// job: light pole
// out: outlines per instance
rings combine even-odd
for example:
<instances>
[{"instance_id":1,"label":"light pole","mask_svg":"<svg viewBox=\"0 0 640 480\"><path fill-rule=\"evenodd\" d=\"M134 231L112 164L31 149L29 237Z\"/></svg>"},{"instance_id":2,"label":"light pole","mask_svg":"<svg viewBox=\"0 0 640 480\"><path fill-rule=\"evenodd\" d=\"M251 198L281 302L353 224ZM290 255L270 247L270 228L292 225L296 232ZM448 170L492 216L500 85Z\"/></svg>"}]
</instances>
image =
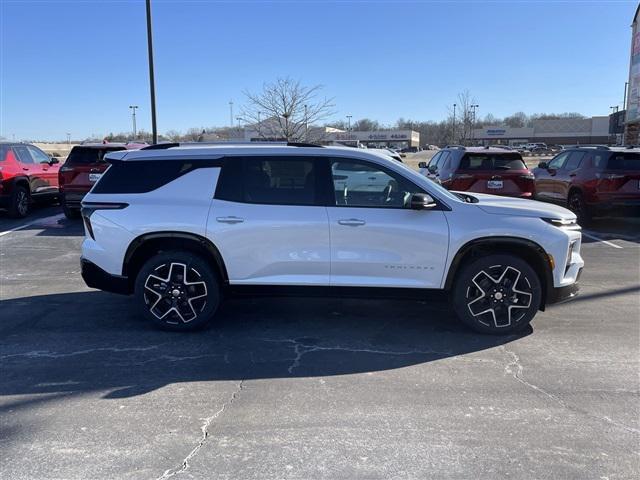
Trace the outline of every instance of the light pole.
<instances>
[{"instance_id":1,"label":"light pole","mask_svg":"<svg viewBox=\"0 0 640 480\"><path fill-rule=\"evenodd\" d=\"M67 144L70 145L70 138L71 134L68 132L67 134L66 132L67 140Z\"/></svg>"},{"instance_id":2,"label":"light pole","mask_svg":"<svg viewBox=\"0 0 640 480\"><path fill-rule=\"evenodd\" d=\"M351 132L351 121L352 115L347 115L346 117L348 120L348 132Z\"/></svg>"},{"instance_id":3,"label":"light pole","mask_svg":"<svg viewBox=\"0 0 640 480\"><path fill-rule=\"evenodd\" d=\"M611 111L612 109L612 114L615 113L617 113L619 111L619 107L617 106L610 106Z\"/></svg>"},{"instance_id":4,"label":"light pole","mask_svg":"<svg viewBox=\"0 0 640 480\"><path fill-rule=\"evenodd\" d=\"M233 127L233 101L231 100L229 101L230 113L230 127Z\"/></svg>"},{"instance_id":5,"label":"light pole","mask_svg":"<svg viewBox=\"0 0 640 480\"><path fill-rule=\"evenodd\" d=\"M307 104L304 104L304 109L305 129L305 141L309 140L308 139L308 108Z\"/></svg>"},{"instance_id":6,"label":"light pole","mask_svg":"<svg viewBox=\"0 0 640 480\"><path fill-rule=\"evenodd\" d=\"M236 117L237 125L238 128L242 127L241 126L241 117Z\"/></svg>"},{"instance_id":7,"label":"light pole","mask_svg":"<svg viewBox=\"0 0 640 480\"><path fill-rule=\"evenodd\" d=\"M157 144L158 139L156 117L155 83L154 75L153 54L152 29L151 10L151 5L150 0L146 0L146 11L147 29L148 51L149 74L150 84L151 109L152 125L152 144Z\"/></svg>"},{"instance_id":8,"label":"light pole","mask_svg":"<svg viewBox=\"0 0 640 480\"><path fill-rule=\"evenodd\" d=\"M472 106L471 104L472 112L472 123L471 127L472 139L472 144L474 143L475 139L475 130L474 132L476 121L476 109L480 106L477 104L473 104Z\"/></svg>"},{"instance_id":9,"label":"light pole","mask_svg":"<svg viewBox=\"0 0 640 480\"><path fill-rule=\"evenodd\" d=\"M132 111L133 134L133 136L134 141L137 137L136 122L136 109L139 108L137 105L130 105L129 107Z\"/></svg>"},{"instance_id":10,"label":"light pole","mask_svg":"<svg viewBox=\"0 0 640 480\"><path fill-rule=\"evenodd\" d=\"M455 144L456 128L456 108L457 104L455 102L453 105L453 117L452 128L453 132L452 135L453 139L453 143Z\"/></svg>"}]
</instances>

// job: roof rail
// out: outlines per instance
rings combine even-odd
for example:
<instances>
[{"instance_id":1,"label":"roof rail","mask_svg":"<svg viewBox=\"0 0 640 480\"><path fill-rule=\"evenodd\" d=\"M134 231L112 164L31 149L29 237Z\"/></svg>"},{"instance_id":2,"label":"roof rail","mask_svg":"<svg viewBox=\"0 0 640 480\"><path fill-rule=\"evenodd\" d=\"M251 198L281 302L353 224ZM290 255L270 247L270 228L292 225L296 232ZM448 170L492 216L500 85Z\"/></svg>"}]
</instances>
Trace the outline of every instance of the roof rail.
<instances>
[{"instance_id":1,"label":"roof rail","mask_svg":"<svg viewBox=\"0 0 640 480\"><path fill-rule=\"evenodd\" d=\"M466 147L461 145L457 145L453 144L455 145L447 145L443 148L452 148L461 149L465 150L466 148Z\"/></svg>"},{"instance_id":2,"label":"roof rail","mask_svg":"<svg viewBox=\"0 0 640 480\"><path fill-rule=\"evenodd\" d=\"M306 147L323 148L322 145L311 143L295 142L273 141L217 141L213 142L169 142L151 145L141 148L141 150L156 150L167 149L187 145L207 146L208 145L276 145L298 147Z\"/></svg>"},{"instance_id":3,"label":"roof rail","mask_svg":"<svg viewBox=\"0 0 640 480\"><path fill-rule=\"evenodd\" d=\"M180 146L180 143L172 142L168 142L166 143L162 143L150 145L142 148L139 150L154 150L167 149L175 147Z\"/></svg>"}]
</instances>

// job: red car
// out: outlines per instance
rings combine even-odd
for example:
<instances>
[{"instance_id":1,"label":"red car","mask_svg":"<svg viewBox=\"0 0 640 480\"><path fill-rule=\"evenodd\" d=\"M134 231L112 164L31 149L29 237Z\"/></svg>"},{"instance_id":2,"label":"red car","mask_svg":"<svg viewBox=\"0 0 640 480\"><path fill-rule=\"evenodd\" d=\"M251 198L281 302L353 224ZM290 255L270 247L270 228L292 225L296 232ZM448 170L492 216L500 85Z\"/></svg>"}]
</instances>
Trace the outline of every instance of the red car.
<instances>
[{"instance_id":1,"label":"red car","mask_svg":"<svg viewBox=\"0 0 640 480\"><path fill-rule=\"evenodd\" d=\"M97 143L99 144L85 144L73 147L65 162L60 169L58 178L60 189L60 195L64 213L67 218L74 219L80 217L81 200L92 187L109 165L103 158L106 153L128 149L138 149L148 144Z\"/></svg>"},{"instance_id":2,"label":"red car","mask_svg":"<svg viewBox=\"0 0 640 480\"><path fill-rule=\"evenodd\" d=\"M1 142L0 147L0 207L8 210L10 216L20 218L27 216L31 205L34 201L49 200L55 200L58 196L58 160L50 157L44 152L33 145L22 143L9 143Z\"/></svg>"},{"instance_id":3,"label":"red car","mask_svg":"<svg viewBox=\"0 0 640 480\"><path fill-rule=\"evenodd\" d=\"M427 166L426 161L419 164L420 172L450 190L491 194L524 198L532 198L534 194L534 177L525 164L520 153L516 151L499 148L454 146L444 148L434 155Z\"/></svg>"},{"instance_id":4,"label":"red car","mask_svg":"<svg viewBox=\"0 0 640 480\"><path fill-rule=\"evenodd\" d=\"M595 216L640 216L640 148L610 147L600 146L598 147L575 147L566 149L548 162L541 162L534 171L536 187L536 199L556 203L567 207L576 213L579 224L586 225Z\"/></svg>"}]
</instances>

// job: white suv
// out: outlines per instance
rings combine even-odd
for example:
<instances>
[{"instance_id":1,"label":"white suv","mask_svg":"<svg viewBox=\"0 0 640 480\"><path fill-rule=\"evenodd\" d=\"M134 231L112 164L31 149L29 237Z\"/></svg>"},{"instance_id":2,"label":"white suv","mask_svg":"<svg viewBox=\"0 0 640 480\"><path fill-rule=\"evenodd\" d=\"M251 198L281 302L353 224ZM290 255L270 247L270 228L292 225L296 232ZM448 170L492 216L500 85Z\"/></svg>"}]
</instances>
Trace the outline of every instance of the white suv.
<instances>
[{"instance_id":1,"label":"white suv","mask_svg":"<svg viewBox=\"0 0 640 480\"><path fill-rule=\"evenodd\" d=\"M136 295L146 317L161 327L176 330L194 329L210 321L224 297L242 292L315 293L363 296L407 292L422 298L433 292L447 293L458 317L468 326L485 333L510 333L524 328L545 305L574 296L583 261L580 255L581 235L574 213L563 208L538 202L487 195L450 192L397 161L361 149L278 144L239 145L165 144L139 150L109 153L106 158L112 164L82 202L86 236L82 246L82 274L88 286L113 292Z\"/></svg>"}]
</instances>

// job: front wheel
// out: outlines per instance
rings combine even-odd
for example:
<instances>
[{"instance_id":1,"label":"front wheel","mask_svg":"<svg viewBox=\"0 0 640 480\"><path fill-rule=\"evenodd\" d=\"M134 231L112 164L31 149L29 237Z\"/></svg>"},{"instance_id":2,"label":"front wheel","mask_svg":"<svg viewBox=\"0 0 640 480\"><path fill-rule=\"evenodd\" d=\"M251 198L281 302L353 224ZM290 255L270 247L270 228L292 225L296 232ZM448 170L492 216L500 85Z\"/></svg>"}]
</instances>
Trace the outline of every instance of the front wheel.
<instances>
[{"instance_id":1,"label":"front wheel","mask_svg":"<svg viewBox=\"0 0 640 480\"><path fill-rule=\"evenodd\" d=\"M578 192L572 192L568 199L568 207L572 212L576 214L577 219L577 223L582 226L588 226L593 219L582 194Z\"/></svg>"},{"instance_id":2,"label":"front wheel","mask_svg":"<svg viewBox=\"0 0 640 480\"><path fill-rule=\"evenodd\" d=\"M143 266L137 276L135 290L137 299L142 308L144 316L162 329L178 331L194 330L205 326L213 317L220 303L220 287L217 277L207 262L198 255L180 251L167 251L156 255L148 260Z\"/></svg>"},{"instance_id":3,"label":"front wheel","mask_svg":"<svg viewBox=\"0 0 640 480\"><path fill-rule=\"evenodd\" d=\"M539 308L541 297L541 284L537 274L528 263L516 256L495 254L477 258L462 268L455 281L452 293L453 307L458 317L464 324L481 333L498 334L508 334L520 331L527 327Z\"/></svg>"}]
</instances>

